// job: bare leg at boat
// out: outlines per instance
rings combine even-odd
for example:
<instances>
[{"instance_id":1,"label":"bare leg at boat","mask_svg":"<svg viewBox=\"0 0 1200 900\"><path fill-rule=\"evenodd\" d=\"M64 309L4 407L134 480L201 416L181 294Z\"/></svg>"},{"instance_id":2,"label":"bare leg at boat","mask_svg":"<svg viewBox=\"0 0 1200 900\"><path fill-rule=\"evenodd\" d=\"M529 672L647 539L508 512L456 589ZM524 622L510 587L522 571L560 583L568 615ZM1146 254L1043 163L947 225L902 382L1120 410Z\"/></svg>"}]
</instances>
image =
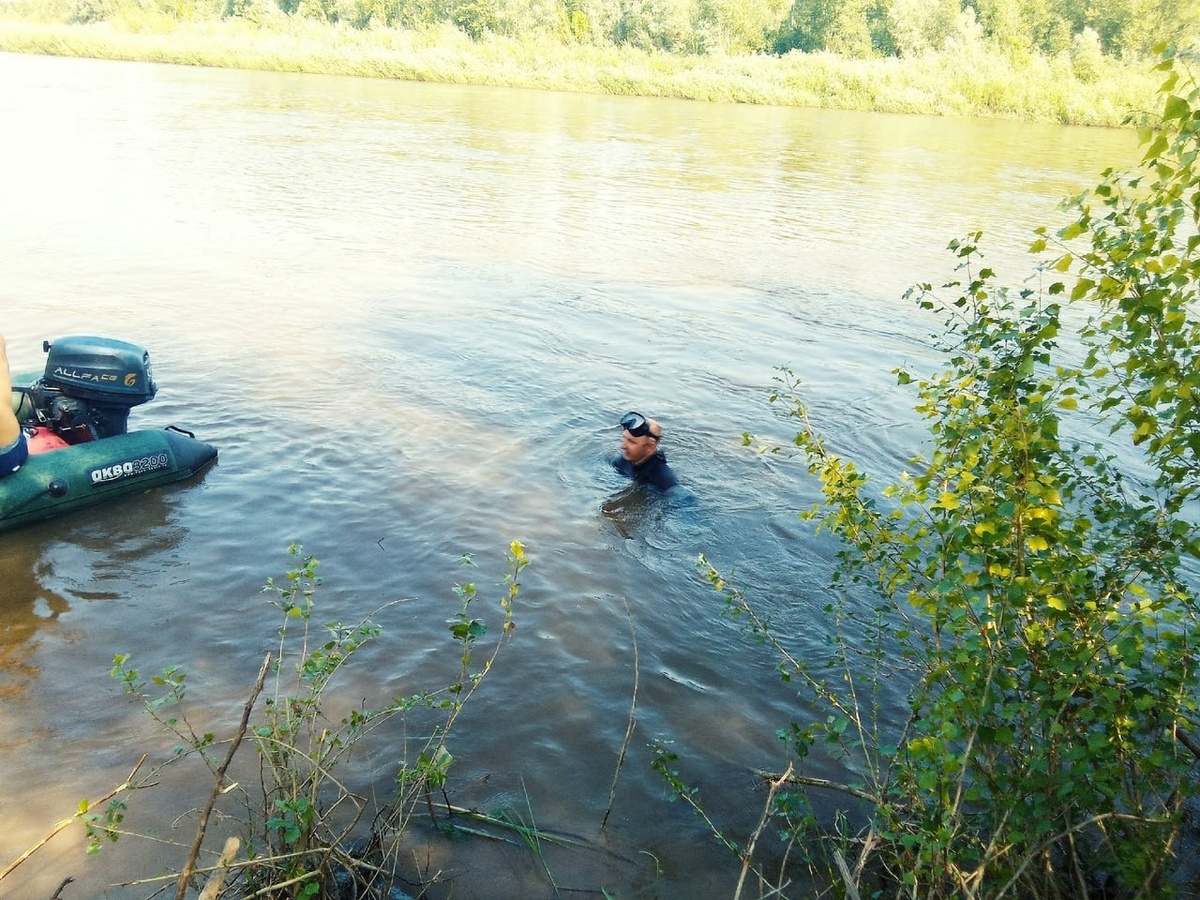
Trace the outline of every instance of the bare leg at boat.
<instances>
[{"instance_id":1,"label":"bare leg at boat","mask_svg":"<svg viewBox=\"0 0 1200 900\"><path fill-rule=\"evenodd\" d=\"M26 440L12 406L11 398L12 394L11 375L6 350L6 342L4 336L0 333L0 398L8 397L7 402L0 400L0 477L11 474L16 471L25 460L27 453Z\"/></svg>"}]
</instances>

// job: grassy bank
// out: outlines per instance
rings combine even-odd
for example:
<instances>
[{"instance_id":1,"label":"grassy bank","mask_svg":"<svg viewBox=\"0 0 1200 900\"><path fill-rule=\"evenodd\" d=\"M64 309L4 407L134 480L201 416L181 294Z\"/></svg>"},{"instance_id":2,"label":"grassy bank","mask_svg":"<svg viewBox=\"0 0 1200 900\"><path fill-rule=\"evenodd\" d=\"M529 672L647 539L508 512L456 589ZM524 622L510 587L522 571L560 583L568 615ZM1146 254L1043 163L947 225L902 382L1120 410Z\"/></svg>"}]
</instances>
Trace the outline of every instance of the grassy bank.
<instances>
[{"instance_id":1,"label":"grassy bank","mask_svg":"<svg viewBox=\"0 0 1200 900\"><path fill-rule=\"evenodd\" d=\"M801 107L976 117L993 117L1117 127L1131 109L1147 109L1158 82L1145 64L1108 60L1081 78L1069 58L1032 56L1018 63L978 46L908 58L847 59L829 53L738 56L694 56L649 52L628 47L565 45L550 38L487 37L477 41L450 27L413 32L395 29L356 29L282 16L266 26L239 19L181 22L105 22L83 25L0 19L0 51L408 80Z\"/></svg>"}]
</instances>

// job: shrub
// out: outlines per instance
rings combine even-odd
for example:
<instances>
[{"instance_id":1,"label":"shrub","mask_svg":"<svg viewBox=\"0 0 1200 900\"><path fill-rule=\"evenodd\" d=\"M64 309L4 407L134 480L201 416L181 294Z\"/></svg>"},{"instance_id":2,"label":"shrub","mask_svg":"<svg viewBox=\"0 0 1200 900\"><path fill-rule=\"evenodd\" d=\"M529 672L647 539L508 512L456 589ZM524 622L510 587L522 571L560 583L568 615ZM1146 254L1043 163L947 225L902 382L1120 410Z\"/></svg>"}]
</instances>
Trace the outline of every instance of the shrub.
<instances>
[{"instance_id":1,"label":"shrub","mask_svg":"<svg viewBox=\"0 0 1200 900\"><path fill-rule=\"evenodd\" d=\"M294 545L288 550L299 562L278 581L269 578L264 590L282 616L276 648L265 659L236 733L221 754L214 734L197 732L185 714L186 672L178 666L166 666L159 675L144 680L127 653L115 656L112 674L178 742L168 764L199 756L214 774L214 786L199 821L190 852L177 877L177 896L182 898L195 874L210 815L226 793L241 806L242 842L227 844L218 868L208 876L213 897L230 870L255 897L308 898L341 896L344 888L356 892L368 886L386 892L398 873L396 844L414 813L423 808L433 813L434 795L442 793L454 760L448 742L459 715L484 681L514 625L514 603L520 590L519 575L528 563L522 544L512 542L500 605L503 614L500 635L487 647L488 625L475 612L479 596L474 583L457 585L458 610L447 622L457 649L457 676L444 687L387 699L376 707L358 706L336 722L327 715L327 699L341 670L364 645L379 638L383 630L372 619L400 600L387 603L359 623L315 622L318 561ZM365 736L422 709L436 721L419 739L399 738L400 760L394 797L378 808L349 790L338 767ZM103 839L117 840L125 810L125 793L157 780L159 770L122 786L106 809L84 803L78 817L88 826L90 849L97 849ZM260 779L256 789L226 783L226 774L244 738L258 751ZM263 691L267 697L257 718L252 714Z\"/></svg>"}]
</instances>

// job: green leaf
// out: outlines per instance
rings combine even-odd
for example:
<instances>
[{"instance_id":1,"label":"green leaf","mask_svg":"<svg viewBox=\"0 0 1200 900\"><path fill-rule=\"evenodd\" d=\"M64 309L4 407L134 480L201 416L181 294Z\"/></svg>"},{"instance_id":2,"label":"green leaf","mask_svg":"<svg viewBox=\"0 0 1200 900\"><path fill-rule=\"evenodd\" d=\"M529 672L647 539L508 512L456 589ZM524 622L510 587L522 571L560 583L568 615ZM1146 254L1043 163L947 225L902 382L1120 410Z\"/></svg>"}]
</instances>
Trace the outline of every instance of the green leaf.
<instances>
[{"instance_id":1,"label":"green leaf","mask_svg":"<svg viewBox=\"0 0 1200 900\"><path fill-rule=\"evenodd\" d=\"M949 511L957 510L960 504L958 495L950 491L946 491L941 494L938 499L932 506L936 509L943 509Z\"/></svg>"},{"instance_id":2,"label":"green leaf","mask_svg":"<svg viewBox=\"0 0 1200 900\"><path fill-rule=\"evenodd\" d=\"M1185 99L1176 95L1170 95L1165 102L1163 116L1164 120L1180 119L1188 117L1191 111L1189 104Z\"/></svg>"},{"instance_id":3,"label":"green leaf","mask_svg":"<svg viewBox=\"0 0 1200 900\"><path fill-rule=\"evenodd\" d=\"M1154 160L1163 154L1169 146L1166 134L1160 131L1144 154L1144 160Z\"/></svg>"}]
</instances>

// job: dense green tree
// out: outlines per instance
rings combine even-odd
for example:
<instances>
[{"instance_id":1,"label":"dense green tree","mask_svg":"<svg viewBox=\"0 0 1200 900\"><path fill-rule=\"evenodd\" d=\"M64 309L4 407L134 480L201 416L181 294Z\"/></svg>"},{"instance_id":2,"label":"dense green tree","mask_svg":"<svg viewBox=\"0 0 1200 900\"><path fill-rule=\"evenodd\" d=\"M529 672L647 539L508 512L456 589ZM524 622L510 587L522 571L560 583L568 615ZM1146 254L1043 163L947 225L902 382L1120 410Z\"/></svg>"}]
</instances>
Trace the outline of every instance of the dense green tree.
<instances>
[{"instance_id":1,"label":"dense green tree","mask_svg":"<svg viewBox=\"0 0 1200 900\"><path fill-rule=\"evenodd\" d=\"M895 53L895 44L889 32L886 0L795 0L780 23L773 42L776 52L783 53L793 50L808 52L828 51L854 58L865 58L881 54Z\"/></svg>"},{"instance_id":2,"label":"dense green tree","mask_svg":"<svg viewBox=\"0 0 1200 900\"><path fill-rule=\"evenodd\" d=\"M996 45L1007 52L1024 49L1030 46L1030 29L1023 7L1022 0L975 0L972 4L977 18L985 33Z\"/></svg>"},{"instance_id":3,"label":"dense green tree","mask_svg":"<svg viewBox=\"0 0 1200 900\"><path fill-rule=\"evenodd\" d=\"M841 55L853 58L866 58L875 54L875 22L880 18L880 8L874 0L843 0L836 8L831 31L826 39L825 49Z\"/></svg>"},{"instance_id":4,"label":"dense green tree","mask_svg":"<svg viewBox=\"0 0 1200 900\"><path fill-rule=\"evenodd\" d=\"M814 52L826 49L837 21L837 14L840 4L837 0L793 0L792 5L780 27L775 46L777 52L786 52L790 50L800 50L806 52Z\"/></svg>"},{"instance_id":5,"label":"dense green tree","mask_svg":"<svg viewBox=\"0 0 1200 900\"><path fill-rule=\"evenodd\" d=\"M613 24L611 35L614 42L649 50L676 51L692 51L696 49L692 27L693 7L690 0L620 0L619 13Z\"/></svg>"},{"instance_id":6,"label":"dense green tree","mask_svg":"<svg viewBox=\"0 0 1200 900\"><path fill-rule=\"evenodd\" d=\"M448 20L450 15L450 6L448 0L385 0L385 24L391 26L417 29L434 25Z\"/></svg>"},{"instance_id":7,"label":"dense green tree","mask_svg":"<svg viewBox=\"0 0 1200 900\"><path fill-rule=\"evenodd\" d=\"M698 46L702 51L733 54L756 53L772 50L772 38L778 31L786 14L785 0L699 0L695 24Z\"/></svg>"},{"instance_id":8,"label":"dense green tree","mask_svg":"<svg viewBox=\"0 0 1200 900\"><path fill-rule=\"evenodd\" d=\"M576 0L566 0L557 5L556 9L558 26L555 33L564 41L570 43L588 43L595 39L595 34L592 22L582 4Z\"/></svg>"},{"instance_id":9,"label":"dense green tree","mask_svg":"<svg viewBox=\"0 0 1200 900\"><path fill-rule=\"evenodd\" d=\"M1148 53L1154 44L1167 41L1182 42L1194 41L1199 38L1200 6L1191 0L1060 0L1061 13L1069 22L1073 34L1081 33L1085 28L1092 28L1099 36L1105 53Z\"/></svg>"},{"instance_id":10,"label":"dense green tree","mask_svg":"<svg viewBox=\"0 0 1200 900\"><path fill-rule=\"evenodd\" d=\"M892 0L886 11L887 30L892 44L900 55L915 56L929 50L940 50L953 33L960 8L958 0Z\"/></svg>"}]
</instances>

